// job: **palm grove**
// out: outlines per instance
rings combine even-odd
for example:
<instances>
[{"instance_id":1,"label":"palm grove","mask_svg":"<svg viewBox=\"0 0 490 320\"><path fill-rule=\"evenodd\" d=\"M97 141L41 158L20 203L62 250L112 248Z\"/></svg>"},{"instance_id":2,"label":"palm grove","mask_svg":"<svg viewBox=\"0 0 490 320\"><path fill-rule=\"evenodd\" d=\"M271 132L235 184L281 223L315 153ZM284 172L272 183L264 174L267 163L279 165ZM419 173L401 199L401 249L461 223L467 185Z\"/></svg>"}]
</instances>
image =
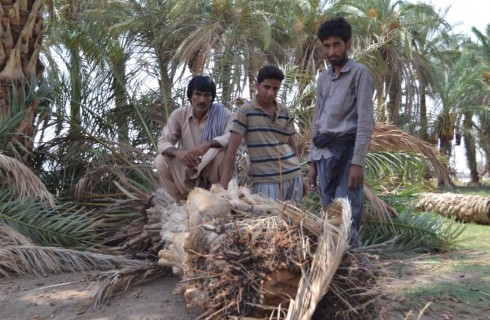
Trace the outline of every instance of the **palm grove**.
<instances>
[{"instance_id":1,"label":"palm grove","mask_svg":"<svg viewBox=\"0 0 490 320\"><path fill-rule=\"evenodd\" d=\"M452 145L464 141L466 159L473 183L478 183L483 173L490 168L490 29L473 31L475 41L467 35L455 34L440 12L430 5L418 2L381 0L353 1L155 0L133 1L19 1L1 0L0 97L0 220L29 236L38 244L77 248L117 246L138 234L146 219L145 210L151 203L151 193L159 186L153 166L158 134L172 110L187 103L182 85L192 74L209 74L221 88L217 98L232 110L251 95L249 85L260 67L273 62L286 71L287 77L280 96L295 114L303 153L308 148L315 93L315 80L325 63L316 34L319 25L330 16L343 15L352 23L354 39L351 55L371 69L376 79L375 112L379 127L389 123L438 148L445 162L453 154ZM374 150L370 154L367 168L371 186L375 192L379 186L422 185L430 173L431 163L419 154L404 150L402 145L392 150ZM479 167L475 155L482 150L487 163ZM392 199L384 199L403 211L403 205Z\"/></svg>"}]
</instances>

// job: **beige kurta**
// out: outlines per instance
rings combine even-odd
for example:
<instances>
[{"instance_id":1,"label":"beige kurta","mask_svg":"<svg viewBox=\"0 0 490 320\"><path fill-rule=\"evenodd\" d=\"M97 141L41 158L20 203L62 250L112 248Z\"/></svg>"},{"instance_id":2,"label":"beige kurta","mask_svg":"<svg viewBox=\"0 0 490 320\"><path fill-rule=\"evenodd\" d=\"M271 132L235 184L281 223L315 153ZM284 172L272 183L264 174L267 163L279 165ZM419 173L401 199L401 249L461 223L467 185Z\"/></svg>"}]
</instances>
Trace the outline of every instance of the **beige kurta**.
<instances>
[{"instance_id":1,"label":"beige kurta","mask_svg":"<svg viewBox=\"0 0 490 320\"><path fill-rule=\"evenodd\" d=\"M192 106L187 106L177 109L172 113L162 131L158 144L158 155L155 160L155 164L162 183L170 194L178 200L185 200L189 192L197 186L206 187L213 183L218 183L221 175L221 165L223 161L224 149L228 144L231 126L233 119L232 113L226 109L227 114L226 121L226 127L223 135L214 138L222 147L221 149L217 148L211 148L204 156L199 166L193 169L188 168L181 163L179 159L163 156L162 153L169 148L176 147L186 150L191 150L200 145L200 139L206 125L208 118L208 114L200 121L195 117L192 111Z\"/></svg>"}]
</instances>

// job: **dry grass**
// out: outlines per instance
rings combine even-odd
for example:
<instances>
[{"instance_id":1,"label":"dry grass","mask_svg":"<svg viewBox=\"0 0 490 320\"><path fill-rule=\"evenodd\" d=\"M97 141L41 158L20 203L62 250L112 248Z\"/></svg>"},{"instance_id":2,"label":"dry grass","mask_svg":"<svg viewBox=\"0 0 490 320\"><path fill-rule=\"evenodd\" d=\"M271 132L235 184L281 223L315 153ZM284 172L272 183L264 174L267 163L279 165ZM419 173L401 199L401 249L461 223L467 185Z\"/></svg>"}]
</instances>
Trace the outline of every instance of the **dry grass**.
<instances>
[{"instance_id":1,"label":"dry grass","mask_svg":"<svg viewBox=\"0 0 490 320\"><path fill-rule=\"evenodd\" d=\"M36 197L43 201L47 202L51 207L55 207L55 201L53 196L41 181L26 165L15 159L4 155L0 153L0 179L5 180L0 183L1 188L4 184L10 189L13 195L21 199L30 199L28 198Z\"/></svg>"}]
</instances>

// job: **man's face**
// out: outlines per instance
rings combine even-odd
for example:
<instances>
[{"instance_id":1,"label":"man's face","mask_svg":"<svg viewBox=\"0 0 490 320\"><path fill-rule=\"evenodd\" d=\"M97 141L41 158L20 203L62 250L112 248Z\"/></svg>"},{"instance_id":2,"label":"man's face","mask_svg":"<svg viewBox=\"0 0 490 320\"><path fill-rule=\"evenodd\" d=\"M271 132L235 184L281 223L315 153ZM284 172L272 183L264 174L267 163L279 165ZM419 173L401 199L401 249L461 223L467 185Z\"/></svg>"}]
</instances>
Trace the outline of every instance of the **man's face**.
<instances>
[{"instance_id":1,"label":"man's face","mask_svg":"<svg viewBox=\"0 0 490 320\"><path fill-rule=\"evenodd\" d=\"M259 102L264 102L262 103L268 104L272 103L276 98L279 90L280 89L281 81L280 81L276 79L266 79L260 83L257 84L257 96L259 100Z\"/></svg>"},{"instance_id":2,"label":"man's face","mask_svg":"<svg viewBox=\"0 0 490 320\"><path fill-rule=\"evenodd\" d=\"M343 66L348 60L347 50L350 49L351 43L351 38L345 43L340 37L336 36L331 36L322 42L326 56L330 63L334 66Z\"/></svg>"},{"instance_id":3,"label":"man's face","mask_svg":"<svg viewBox=\"0 0 490 320\"><path fill-rule=\"evenodd\" d=\"M208 110L211 104L213 99L212 94L211 92L203 92L196 90L194 90L192 95L191 98L191 103L195 110L200 112L204 112Z\"/></svg>"}]
</instances>

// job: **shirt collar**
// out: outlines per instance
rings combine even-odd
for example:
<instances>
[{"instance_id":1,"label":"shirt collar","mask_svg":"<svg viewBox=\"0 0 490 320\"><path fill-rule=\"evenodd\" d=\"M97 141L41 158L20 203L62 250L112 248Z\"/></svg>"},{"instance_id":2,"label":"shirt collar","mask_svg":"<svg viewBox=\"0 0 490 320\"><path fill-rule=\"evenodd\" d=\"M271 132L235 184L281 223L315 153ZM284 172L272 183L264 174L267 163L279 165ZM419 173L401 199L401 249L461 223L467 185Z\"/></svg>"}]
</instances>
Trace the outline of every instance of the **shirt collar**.
<instances>
[{"instance_id":1,"label":"shirt collar","mask_svg":"<svg viewBox=\"0 0 490 320\"><path fill-rule=\"evenodd\" d=\"M352 58L349 58L347 62L342 68L340 72L341 73L346 73L350 71L352 67L355 62ZM335 76L334 71L334 69L332 65L329 65L328 72L329 76L332 78L336 78L339 76ZM340 77L340 74L339 75Z\"/></svg>"},{"instance_id":2,"label":"shirt collar","mask_svg":"<svg viewBox=\"0 0 490 320\"><path fill-rule=\"evenodd\" d=\"M253 107L256 109L259 109L265 112L261 105L259 104L257 100L256 95L255 95L252 100ZM274 100L275 110L278 111L282 109L283 108L282 104L278 103L277 100Z\"/></svg>"},{"instance_id":3,"label":"shirt collar","mask_svg":"<svg viewBox=\"0 0 490 320\"><path fill-rule=\"evenodd\" d=\"M195 119L195 116L193 112L193 108L191 104L190 106L187 106L188 110L187 108L187 119ZM203 118L203 120L207 118L209 114L209 108L208 111Z\"/></svg>"}]
</instances>

